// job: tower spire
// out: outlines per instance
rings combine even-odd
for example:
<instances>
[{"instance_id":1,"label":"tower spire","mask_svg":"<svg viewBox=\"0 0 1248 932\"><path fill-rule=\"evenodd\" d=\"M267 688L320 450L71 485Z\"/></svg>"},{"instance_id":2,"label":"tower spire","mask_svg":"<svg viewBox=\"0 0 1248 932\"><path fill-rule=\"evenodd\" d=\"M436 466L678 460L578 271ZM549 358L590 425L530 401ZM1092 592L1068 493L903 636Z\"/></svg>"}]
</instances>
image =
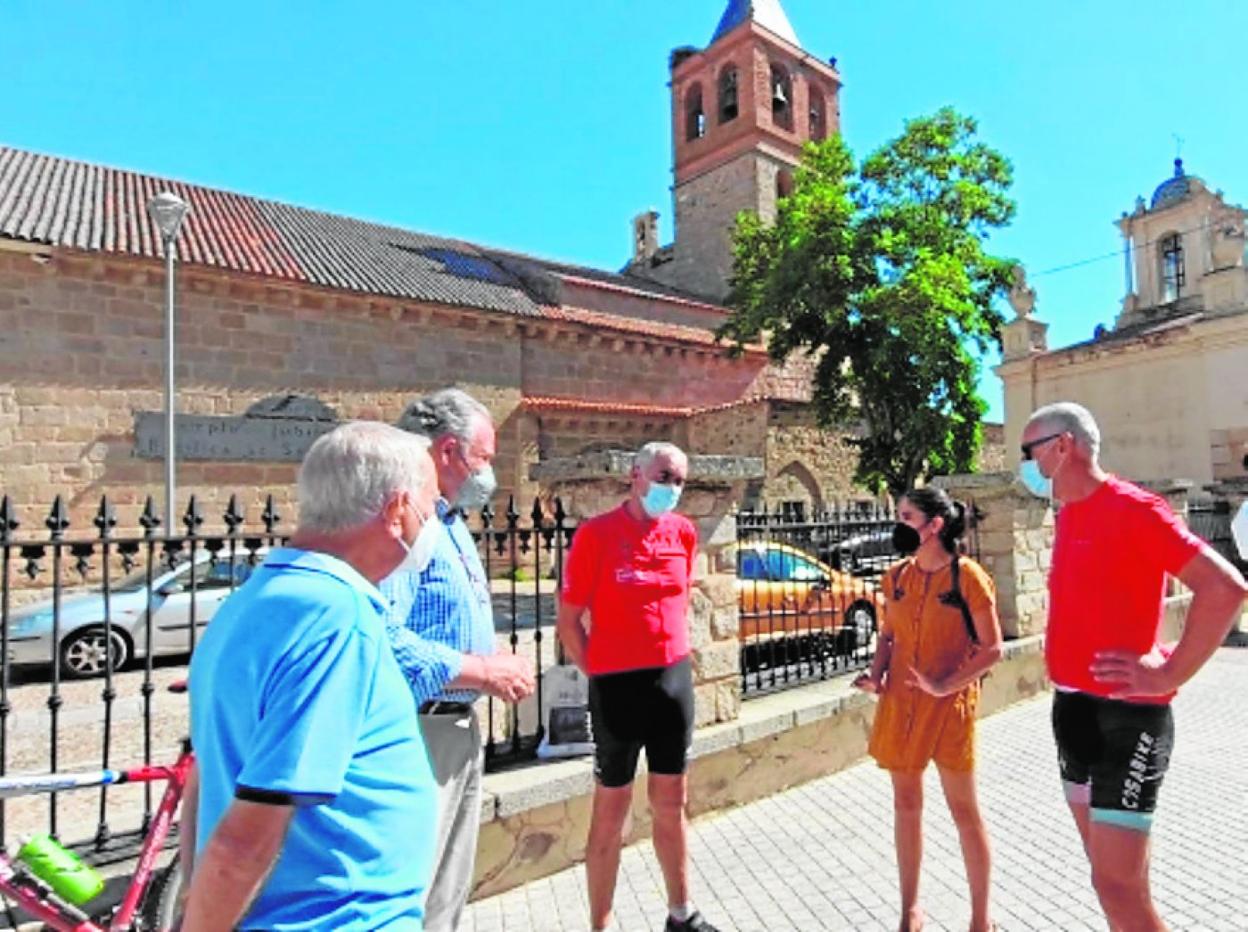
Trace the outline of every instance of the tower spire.
<instances>
[{"instance_id":1,"label":"tower spire","mask_svg":"<svg viewBox=\"0 0 1248 932\"><path fill-rule=\"evenodd\" d=\"M712 44L748 20L752 20L787 42L800 47L800 42L779 0L729 0L728 6L722 16L711 40Z\"/></svg>"}]
</instances>

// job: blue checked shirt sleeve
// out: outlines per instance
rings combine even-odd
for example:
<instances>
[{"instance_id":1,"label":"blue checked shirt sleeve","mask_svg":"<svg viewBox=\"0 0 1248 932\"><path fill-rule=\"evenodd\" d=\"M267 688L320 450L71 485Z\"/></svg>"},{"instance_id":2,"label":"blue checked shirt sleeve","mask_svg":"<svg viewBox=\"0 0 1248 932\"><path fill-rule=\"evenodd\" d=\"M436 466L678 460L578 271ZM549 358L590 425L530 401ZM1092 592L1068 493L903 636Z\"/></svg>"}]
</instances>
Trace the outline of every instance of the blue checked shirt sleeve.
<instances>
[{"instance_id":1,"label":"blue checked shirt sleeve","mask_svg":"<svg viewBox=\"0 0 1248 932\"><path fill-rule=\"evenodd\" d=\"M442 694L446 685L461 673L463 662L463 653L452 646L422 637L408 625L414 606L419 579L414 573L402 572L393 575L382 582L380 588L384 597L392 602L385 619L388 637L396 659L408 683L417 706Z\"/></svg>"}]
</instances>

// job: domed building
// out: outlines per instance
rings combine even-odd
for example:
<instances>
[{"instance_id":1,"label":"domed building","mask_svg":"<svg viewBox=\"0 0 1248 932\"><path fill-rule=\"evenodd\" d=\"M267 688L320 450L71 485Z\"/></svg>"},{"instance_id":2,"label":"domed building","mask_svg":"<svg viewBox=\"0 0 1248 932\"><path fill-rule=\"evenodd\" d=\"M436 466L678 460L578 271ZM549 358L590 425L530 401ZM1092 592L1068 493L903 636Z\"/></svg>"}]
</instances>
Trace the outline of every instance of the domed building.
<instances>
[{"instance_id":1,"label":"domed building","mask_svg":"<svg viewBox=\"0 0 1248 932\"><path fill-rule=\"evenodd\" d=\"M1003 328L1004 358L997 370L1005 385L1007 454L1016 465L1018 439L1032 409L1056 400L1077 400L1095 413L1103 431L1102 459L1109 469L1136 480L1188 479L1205 486L1225 481L1248 483L1248 263L1244 257L1248 212L1187 172L1181 159L1175 159L1173 173L1158 184L1149 200L1138 198L1133 210L1116 221L1124 242L1125 296L1113 328L1099 328L1091 341L1049 351L1045 338L1046 325L1030 315L1034 292L1026 302L1015 301L1018 318Z\"/></svg>"}]
</instances>

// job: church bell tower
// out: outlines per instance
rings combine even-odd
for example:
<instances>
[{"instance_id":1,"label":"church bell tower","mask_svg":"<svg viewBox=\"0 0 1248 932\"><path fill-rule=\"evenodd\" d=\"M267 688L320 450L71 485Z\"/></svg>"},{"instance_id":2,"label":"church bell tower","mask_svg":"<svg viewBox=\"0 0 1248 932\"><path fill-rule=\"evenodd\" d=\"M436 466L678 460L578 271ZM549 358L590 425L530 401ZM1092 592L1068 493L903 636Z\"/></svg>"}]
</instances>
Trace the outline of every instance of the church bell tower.
<instances>
[{"instance_id":1,"label":"church bell tower","mask_svg":"<svg viewBox=\"0 0 1248 932\"><path fill-rule=\"evenodd\" d=\"M653 222L634 226L634 255L627 271L718 301L726 297L732 265L731 232L737 213L750 209L766 220L774 218L777 198L789 194L801 147L807 140L820 140L839 130L839 78L834 59L824 62L805 52L779 0L730 0L706 49L677 48L670 57L674 174L675 242L656 249Z\"/></svg>"}]
</instances>

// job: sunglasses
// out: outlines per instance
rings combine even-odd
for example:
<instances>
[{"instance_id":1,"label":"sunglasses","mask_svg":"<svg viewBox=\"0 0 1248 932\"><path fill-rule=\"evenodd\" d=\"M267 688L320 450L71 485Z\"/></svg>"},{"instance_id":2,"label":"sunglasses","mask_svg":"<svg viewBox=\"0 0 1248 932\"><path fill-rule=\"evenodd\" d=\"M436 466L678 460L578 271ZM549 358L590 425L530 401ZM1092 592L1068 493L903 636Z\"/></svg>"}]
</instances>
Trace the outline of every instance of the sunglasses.
<instances>
[{"instance_id":1,"label":"sunglasses","mask_svg":"<svg viewBox=\"0 0 1248 932\"><path fill-rule=\"evenodd\" d=\"M1021 444L1020 449L1023 461L1027 461L1033 458L1032 454L1035 447L1061 437L1063 432L1058 432Z\"/></svg>"}]
</instances>

